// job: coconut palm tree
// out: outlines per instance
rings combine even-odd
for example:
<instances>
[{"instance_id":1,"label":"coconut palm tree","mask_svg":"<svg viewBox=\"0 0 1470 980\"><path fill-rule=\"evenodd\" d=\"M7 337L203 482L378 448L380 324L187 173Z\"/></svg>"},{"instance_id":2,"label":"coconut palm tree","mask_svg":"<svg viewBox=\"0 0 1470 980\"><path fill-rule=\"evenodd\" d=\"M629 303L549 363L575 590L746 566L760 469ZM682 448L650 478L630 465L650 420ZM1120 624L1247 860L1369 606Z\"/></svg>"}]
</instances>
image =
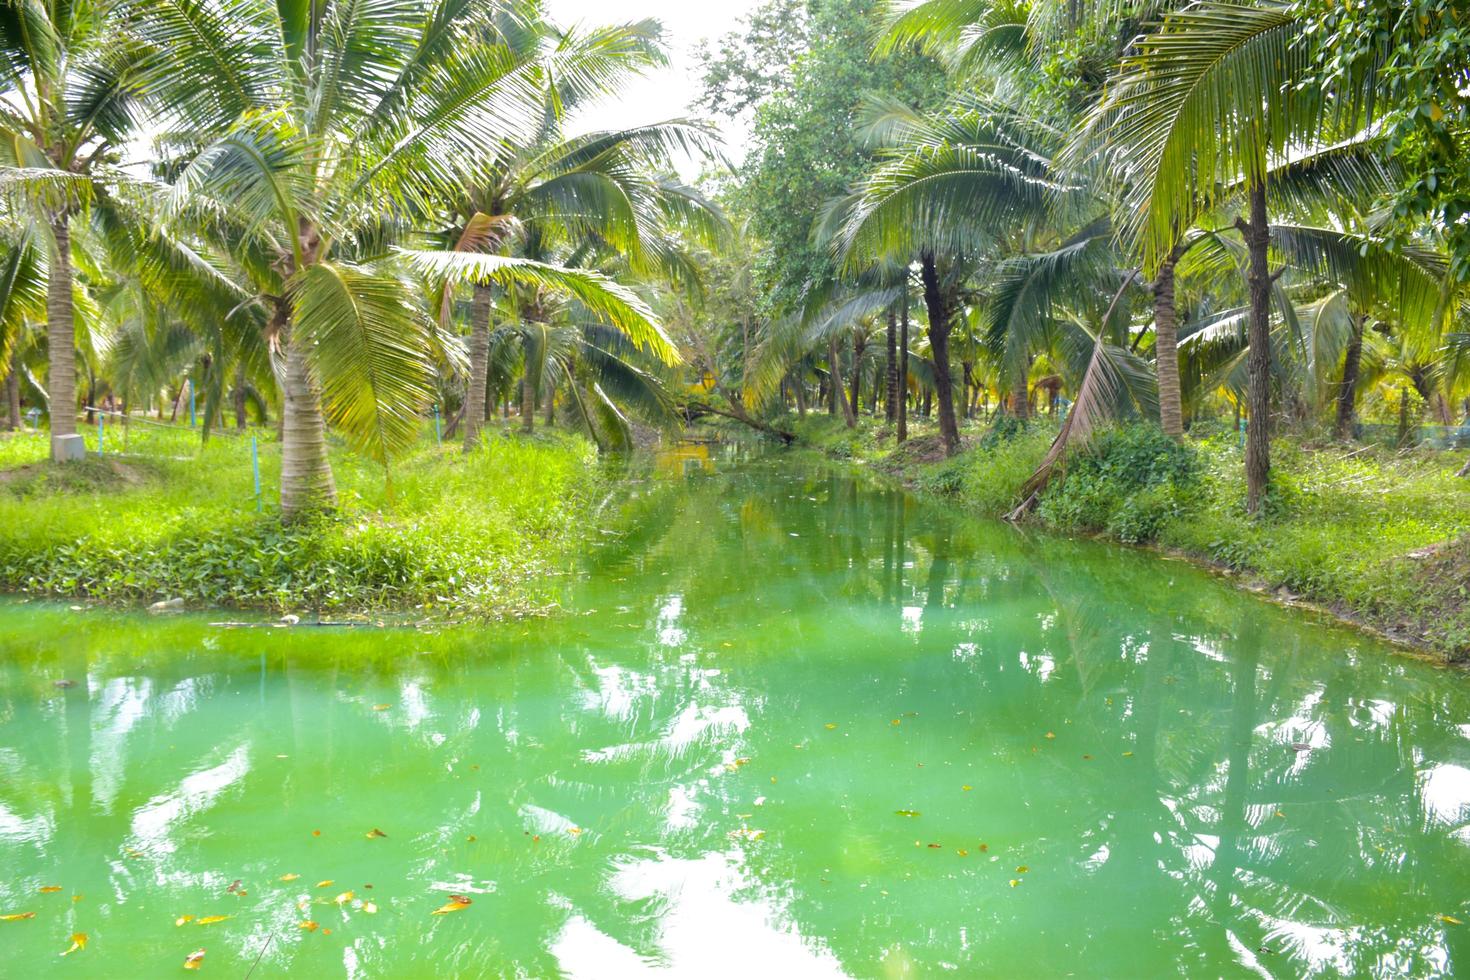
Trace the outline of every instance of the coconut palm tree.
<instances>
[{"instance_id":1,"label":"coconut palm tree","mask_svg":"<svg viewBox=\"0 0 1470 980\"><path fill-rule=\"evenodd\" d=\"M354 447L384 464L419 436L421 412L433 394L434 322L420 286L424 281L525 283L571 292L601 316L652 337L660 332L645 303L601 275L511 257L406 247L410 230L486 176L542 122L546 74L586 72L574 57L523 58L517 31L535 6L442 0L421 7L384 0L295 5L249 0L218 6L153 0L134 7L137 36L169 56L144 81L179 133L194 143L167 198L166 218L180 227L230 222L233 247L265 312L266 339L280 361L284 407L280 508L288 521L335 505L335 487L325 447L329 420Z\"/></svg>"},{"instance_id":2,"label":"coconut palm tree","mask_svg":"<svg viewBox=\"0 0 1470 980\"><path fill-rule=\"evenodd\" d=\"M60 459L57 440L76 433L75 315L73 305L72 222L100 196L130 179L117 168L117 153L139 133L140 82L148 63L156 61L155 50L124 31L125 13L117 3L48 4L30 0L6 3L0 18L0 183L9 191L15 220L33 221L46 231L48 251L46 320L49 357L47 378L53 457Z\"/></svg>"}]
</instances>

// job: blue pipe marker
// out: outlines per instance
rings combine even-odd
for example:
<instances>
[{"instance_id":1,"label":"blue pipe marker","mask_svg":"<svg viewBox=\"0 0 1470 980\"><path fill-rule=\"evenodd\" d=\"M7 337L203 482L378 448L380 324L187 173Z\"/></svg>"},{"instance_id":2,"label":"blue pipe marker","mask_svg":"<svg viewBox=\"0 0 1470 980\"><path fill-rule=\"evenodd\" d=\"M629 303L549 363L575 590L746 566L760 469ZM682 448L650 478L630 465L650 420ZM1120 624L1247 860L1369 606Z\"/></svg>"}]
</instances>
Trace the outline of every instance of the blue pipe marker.
<instances>
[{"instance_id":1,"label":"blue pipe marker","mask_svg":"<svg viewBox=\"0 0 1470 980\"><path fill-rule=\"evenodd\" d=\"M1242 417L1239 419L1238 434L1239 447L1243 449L1245 445L1246 433L1248 422L1246 418Z\"/></svg>"},{"instance_id":2,"label":"blue pipe marker","mask_svg":"<svg viewBox=\"0 0 1470 980\"><path fill-rule=\"evenodd\" d=\"M98 413L97 420L98 444L98 454L100 458L104 454L104 418L101 413Z\"/></svg>"},{"instance_id":3,"label":"blue pipe marker","mask_svg":"<svg viewBox=\"0 0 1470 980\"><path fill-rule=\"evenodd\" d=\"M433 407L433 412L436 440L436 444L442 444L441 421L438 405L436 403Z\"/></svg>"},{"instance_id":4,"label":"blue pipe marker","mask_svg":"<svg viewBox=\"0 0 1470 980\"><path fill-rule=\"evenodd\" d=\"M252 463L254 484L254 491L256 502L256 508L258 513L262 510L261 488L261 484L257 442L256 436L252 435L251 442Z\"/></svg>"},{"instance_id":5,"label":"blue pipe marker","mask_svg":"<svg viewBox=\"0 0 1470 980\"><path fill-rule=\"evenodd\" d=\"M195 389L192 381L189 382L190 394L190 428L194 427L196 423L195 394Z\"/></svg>"}]
</instances>

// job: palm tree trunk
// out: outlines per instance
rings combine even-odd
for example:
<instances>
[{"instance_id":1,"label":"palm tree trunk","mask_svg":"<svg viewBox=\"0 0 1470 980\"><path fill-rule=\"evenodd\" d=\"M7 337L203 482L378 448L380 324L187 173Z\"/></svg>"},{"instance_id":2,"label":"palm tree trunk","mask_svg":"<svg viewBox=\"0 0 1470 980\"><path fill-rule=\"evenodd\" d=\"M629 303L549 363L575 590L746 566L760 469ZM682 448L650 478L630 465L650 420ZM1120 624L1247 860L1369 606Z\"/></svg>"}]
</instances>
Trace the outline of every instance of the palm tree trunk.
<instances>
[{"instance_id":1,"label":"palm tree trunk","mask_svg":"<svg viewBox=\"0 0 1470 980\"><path fill-rule=\"evenodd\" d=\"M1024 421L1030 418L1029 367L1023 364L1014 375L1010 406L1012 416L1018 420Z\"/></svg>"},{"instance_id":2,"label":"palm tree trunk","mask_svg":"<svg viewBox=\"0 0 1470 980\"><path fill-rule=\"evenodd\" d=\"M866 338L860 334L855 334L853 341L853 361L851 375L851 415L855 418L861 406L861 362L866 349Z\"/></svg>"},{"instance_id":3,"label":"palm tree trunk","mask_svg":"<svg viewBox=\"0 0 1470 980\"><path fill-rule=\"evenodd\" d=\"M841 378L840 359L836 339L833 335L829 340L828 346L829 352L829 369L830 383L834 412L839 407L847 427L851 428L855 426L855 417L851 406L849 405Z\"/></svg>"},{"instance_id":4,"label":"palm tree trunk","mask_svg":"<svg viewBox=\"0 0 1470 980\"><path fill-rule=\"evenodd\" d=\"M1175 439L1183 437L1182 402L1177 345L1177 313L1175 297L1175 271L1178 259L1177 245L1161 266L1154 285L1155 348L1160 417L1160 423L1164 432Z\"/></svg>"},{"instance_id":5,"label":"palm tree trunk","mask_svg":"<svg viewBox=\"0 0 1470 980\"><path fill-rule=\"evenodd\" d=\"M891 424L896 421L898 391L897 342L896 310L891 306L887 312L886 333L886 378L885 407L886 421Z\"/></svg>"},{"instance_id":6,"label":"palm tree trunk","mask_svg":"<svg viewBox=\"0 0 1470 980\"><path fill-rule=\"evenodd\" d=\"M244 361L240 361L236 366L233 395L233 400L236 428L242 431L247 427L246 399L246 378Z\"/></svg>"},{"instance_id":7,"label":"palm tree trunk","mask_svg":"<svg viewBox=\"0 0 1470 980\"><path fill-rule=\"evenodd\" d=\"M464 433L463 450L468 453L477 446L485 418L486 390L488 370L489 328L493 296L491 286L475 284L471 314L471 335L469 348L470 374L463 415Z\"/></svg>"},{"instance_id":8,"label":"palm tree trunk","mask_svg":"<svg viewBox=\"0 0 1470 980\"><path fill-rule=\"evenodd\" d=\"M9 431L16 431L20 426L21 411L19 389L19 370L18 357L13 352L5 380L5 391L7 406L6 426Z\"/></svg>"},{"instance_id":9,"label":"palm tree trunk","mask_svg":"<svg viewBox=\"0 0 1470 980\"><path fill-rule=\"evenodd\" d=\"M951 326L948 299L940 288L934 254L926 251L921 256L921 273L923 281L925 302L929 318L929 336L934 366L935 394L937 398L941 439L946 457L958 451L959 439L954 409L950 372L948 342Z\"/></svg>"},{"instance_id":10,"label":"palm tree trunk","mask_svg":"<svg viewBox=\"0 0 1470 980\"><path fill-rule=\"evenodd\" d=\"M48 275L47 296L47 323L49 368L47 385L49 405L52 457L54 461L65 461L58 448L58 437L76 434L75 347L75 333L72 291L72 267L69 238L69 213L62 211L53 217L52 224L56 253Z\"/></svg>"},{"instance_id":11,"label":"palm tree trunk","mask_svg":"<svg viewBox=\"0 0 1470 980\"><path fill-rule=\"evenodd\" d=\"M556 394L554 385L550 385L547 390L545 412L545 424L549 427L553 425L555 420L555 398Z\"/></svg>"},{"instance_id":12,"label":"palm tree trunk","mask_svg":"<svg viewBox=\"0 0 1470 980\"><path fill-rule=\"evenodd\" d=\"M529 434L534 431L536 406L537 402L536 391L530 380L529 371L522 381L521 396L521 427L523 432Z\"/></svg>"},{"instance_id":13,"label":"palm tree trunk","mask_svg":"<svg viewBox=\"0 0 1470 980\"><path fill-rule=\"evenodd\" d=\"M907 438L908 392L909 320L909 298L907 274L905 274L901 316L899 355L899 380L896 442L901 445Z\"/></svg>"},{"instance_id":14,"label":"palm tree trunk","mask_svg":"<svg viewBox=\"0 0 1470 980\"><path fill-rule=\"evenodd\" d=\"M294 338L288 337L286 347L281 463L281 507L283 520L290 521L336 507L336 493L325 440L325 425L318 391L310 372L307 352ZM285 316L283 309L276 315Z\"/></svg>"},{"instance_id":15,"label":"palm tree trunk","mask_svg":"<svg viewBox=\"0 0 1470 980\"><path fill-rule=\"evenodd\" d=\"M794 380L794 391L796 404L799 418L805 418L807 410L804 379L798 375Z\"/></svg>"},{"instance_id":16,"label":"palm tree trunk","mask_svg":"<svg viewBox=\"0 0 1470 980\"><path fill-rule=\"evenodd\" d=\"M1366 315L1356 315L1354 319L1353 330L1345 353L1343 375L1338 389L1334 433L1339 441L1348 441L1353 434L1355 410L1356 388L1360 371L1362 348Z\"/></svg>"},{"instance_id":17,"label":"palm tree trunk","mask_svg":"<svg viewBox=\"0 0 1470 980\"><path fill-rule=\"evenodd\" d=\"M1253 176L1248 192L1250 218L1248 222L1237 220L1246 243L1249 259L1250 315L1248 333L1248 428L1246 450L1247 512L1255 515L1261 508L1267 490L1270 467L1269 447L1270 427L1270 293L1272 282L1268 261L1270 235L1264 178Z\"/></svg>"}]
</instances>

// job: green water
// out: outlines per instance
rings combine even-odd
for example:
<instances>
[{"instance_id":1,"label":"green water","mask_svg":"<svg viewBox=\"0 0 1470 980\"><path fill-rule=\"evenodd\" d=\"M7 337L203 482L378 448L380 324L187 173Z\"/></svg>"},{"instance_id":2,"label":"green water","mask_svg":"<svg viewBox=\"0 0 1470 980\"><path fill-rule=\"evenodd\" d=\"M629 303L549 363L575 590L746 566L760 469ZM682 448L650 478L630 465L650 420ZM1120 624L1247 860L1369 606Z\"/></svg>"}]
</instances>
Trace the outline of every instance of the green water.
<instances>
[{"instance_id":1,"label":"green water","mask_svg":"<svg viewBox=\"0 0 1470 980\"><path fill-rule=\"evenodd\" d=\"M1028 536L996 524L964 520L838 473L760 460L709 473L694 457L608 505L598 546L566 580L563 618L461 631L218 628L205 616L166 620L21 602L0 606L0 915L34 911L34 919L0 922L0 975L174 976L192 950L206 949L200 976L253 977L646 977L1448 975L1470 958L1470 688L1465 678L1235 592L1187 566L1104 546ZM472 899L461 911L433 916L452 893ZM86 949L59 959L75 931L89 935Z\"/></svg>"}]
</instances>

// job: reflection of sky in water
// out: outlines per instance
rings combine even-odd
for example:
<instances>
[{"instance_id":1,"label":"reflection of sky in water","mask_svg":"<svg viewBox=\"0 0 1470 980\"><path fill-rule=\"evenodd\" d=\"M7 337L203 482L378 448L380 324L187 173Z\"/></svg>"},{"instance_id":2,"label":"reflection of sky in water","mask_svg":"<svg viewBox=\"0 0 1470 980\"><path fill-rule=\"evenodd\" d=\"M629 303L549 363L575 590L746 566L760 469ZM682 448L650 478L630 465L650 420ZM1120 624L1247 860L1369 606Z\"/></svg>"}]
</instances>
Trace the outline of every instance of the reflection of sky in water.
<instances>
[{"instance_id":1,"label":"reflection of sky in water","mask_svg":"<svg viewBox=\"0 0 1470 980\"><path fill-rule=\"evenodd\" d=\"M1463 677L1397 658L1356 635L1325 630L1147 556L960 521L827 473L708 477L698 461L679 495L655 481L598 522L608 529L558 619L439 634L404 631L213 631L194 623L0 606L0 915L35 905L37 920L0 924L16 972L55 969L58 937L86 929L95 943L65 967L86 976L153 975L178 970L182 955L205 944L213 973L242 976L270 938L258 975L631 977L1333 975L1425 976L1456 971L1463 934L1440 916L1470 920L1470 699ZM210 927L174 927L183 913L230 915ZM433 917L451 893L474 899L464 911Z\"/></svg>"}]
</instances>

